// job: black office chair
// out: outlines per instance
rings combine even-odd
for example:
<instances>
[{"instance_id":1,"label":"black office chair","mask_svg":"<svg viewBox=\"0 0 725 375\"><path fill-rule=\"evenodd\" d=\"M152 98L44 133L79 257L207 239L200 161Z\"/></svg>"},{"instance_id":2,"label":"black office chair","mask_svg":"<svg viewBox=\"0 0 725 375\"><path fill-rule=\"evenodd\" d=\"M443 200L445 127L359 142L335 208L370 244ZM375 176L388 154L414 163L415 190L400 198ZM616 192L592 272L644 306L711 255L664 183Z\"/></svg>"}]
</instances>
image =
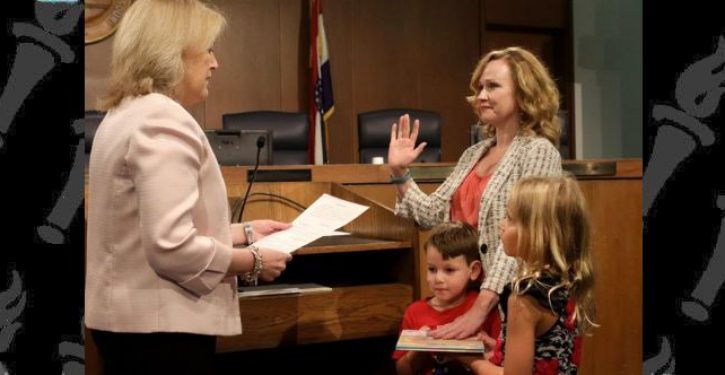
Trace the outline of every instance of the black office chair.
<instances>
[{"instance_id":1,"label":"black office chair","mask_svg":"<svg viewBox=\"0 0 725 375\"><path fill-rule=\"evenodd\" d=\"M438 113L430 111L410 109L387 109L358 114L358 134L360 163L371 163L373 157L379 156L384 158L384 162L386 162L392 124L398 123L401 115L408 113L410 117L412 127L415 119L420 120L420 129L417 142L427 142L427 147L415 162L439 162L441 158L441 119Z\"/></svg>"},{"instance_id":2,"label":"black office chair","mask_svg":"<svg viewBox=\"0 0 725 375\"><path fill-rule=\"evenodd\" d=\"M569 136L568 117L568 111L564 110L560 110L558 114L561 122L561 133L559 145L559 151L562 159L567 159L571 158L569 142L570 142ZM480 125L477 123L470 126L470 141L471 145L480 142L482 139L480 129Z\"/></svg>"},{"instance_id":3,"label":"black office chair","mask_svg":"<svg viewBox=\"0 0 725 375\"><path fill-rule=\"evenodd\" d=\"M250 112L225 114L222 117L222 125L224 130L268 130L272 132L273 147L273 165L292 165L309 164L308 148L309 126L308 115L303 113L268 111L254 111Z\"/></svg>"},{"instance_id":4,"label":"black office chair","mask_svg":"<svg viewBox=\"0 0 725 375\"><path fill-rule=\"evenodd\" d=\"M558 115L560 119L561 127L561 132L559 148L560 154L562 159L569 159L573 157L570 154L570 143L568 117L568 110L560 110Z\"/></svg>"},{"instance_id":5,"label":"black office chair","mask_svg":"<svg viewBox=\"0 0 725 375\"><path fill-rule=\"evenodd\" d=\"M259 137L263 138L264 141L259 154L259 165L269 165L273 164L273 153L274 147L270 131L262 129L252 130L230 130L226 129L222 130L207 130L205 132L207 139L216 157L218 163L222 166L255 166Z\"/></svg>"},{"instance_id":6,"label":"black office chair","mask_svg":"<svg viewBox=\"0 0 725 375\"><path fill-rule=\"evenodd\" d=\"M86 169L88 165L94 137L99 125L105 116L105 112L91 110L85 112L84 121L84 127L85 125L84 133L85 145Z\"/></svg>"},{"instance_id":7,"label":"black office chair","mask_svg":"<svg viewBox=\"0 0 725 375\"><path fill-rule=\"evenodd\" d=\"M475 123L470 126L470 145L474 145L482 140L481 128L480 123Z\"/></svg>"}]
</instances>

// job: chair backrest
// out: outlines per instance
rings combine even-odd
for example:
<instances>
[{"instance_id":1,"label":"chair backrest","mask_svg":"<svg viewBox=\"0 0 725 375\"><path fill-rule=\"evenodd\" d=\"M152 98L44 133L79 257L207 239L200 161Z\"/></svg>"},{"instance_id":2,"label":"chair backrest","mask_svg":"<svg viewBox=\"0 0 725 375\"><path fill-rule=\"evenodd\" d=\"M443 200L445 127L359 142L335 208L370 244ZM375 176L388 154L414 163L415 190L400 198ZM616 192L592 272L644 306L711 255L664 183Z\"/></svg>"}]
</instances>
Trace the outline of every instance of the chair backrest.
<instances>
[{"instance_id":1,"label":"chair backrest","mask_svg":"<svg viewBox=\"0 0 725 375\"><path fill-rule=\"evenodd\" d=\"M481 133L481 128L479 123L475 123L470 126L470 145L473 145L479 142L483 139Z\"/></svg>"},{"instance_id":2,"label":"chair backrest","mask_svg":"<svg viewBox=\"0 0 725 375\"><path fill-rule=\"evenodd\" d=\"M100 123L103 119L105 115L105 112L97 111L86 111L84 118L84 125L85 151L88 155L91 150L94 137Z\"/></svg>"},{"instance_id":3,"label":"chair backrest","mask_svg":"<svg viewBox=\"0 0 725 375\"><path fill-rule=\"evenodd\" d=\"M561 122L561 134L560 138L559 147L560 154L562 159L567 159L571 158L570 152L569 137L568 115L568 111L564 110L560 110L558 114ZM480 127L477 123L470 126L470 141L472 145L481 141L482 139L480 132Z\"/></svg>"},{"instance_id":4,"label":"chair backrest","mask_svg":"<svg viewBox=\"0 0 725 375\"><path fill-rule=\"evenodd\" d=\"M105 115L105 112L95 111L86 111L84 118L84 132L85 146L86 168L88 164L94 138L97 130L99 126Z\"/></svg>"},{"instance_id":5,"label":"chair backrest","mask_svg":"<svg viewBox=\"0 0 725 375\"><path fill-rule=\"evenodd\" d=\"M412 126L415 119L419 119L421 124L417 142L427 142L427 147L415 162L439 162L441 158L441 119L439 114L432 111L400 108L396 109L387 109L368 112L358 114L358 135L360 163L370 163L375 156L382 156L386 162L392 124L398 123L401 116L407 113L410 117Z\"/></svg>"},{"instance_id":6,"label":"chair backrest","mask_svg":"<svg viewBox=\"0 0 725 375\"><path fill-rule=\"evenodd\" d=\"M561 121L561 132L559 148L560 154L562 159L569 159L573 157L570 154L570 144L568 116L568 110L560 110L558 115Z\"/></svg>"},{"instance_id":7,"label":"chair backrest","mask_svg":"<svg viewBox=\"0 0 725 375\"><path fill-rule=\"evenodd\" d=\"M254 111L250 112L223 114L222 119L222 125L224 130L269 130L272 134L273 148L273 160L275 165L292 165L309 164L308 146L309 128L309 122L307 113L267 111Z\"/></svg>"},{"instance_id":8,"label":"chair backrest","mask_svg":"<svg viewBox=\"0 0 725 375\"><path fill-rule=\"evenodd\" d=\"M223 166L235 166L242 165L251 166L255 165L258 141L258 138L263 137L264 141L260 151L260 165L270 165L273 161L273 153L274 147L270 130L228 130L205 130L206 136L219 164Z\"/></svg>"}]
</instances>

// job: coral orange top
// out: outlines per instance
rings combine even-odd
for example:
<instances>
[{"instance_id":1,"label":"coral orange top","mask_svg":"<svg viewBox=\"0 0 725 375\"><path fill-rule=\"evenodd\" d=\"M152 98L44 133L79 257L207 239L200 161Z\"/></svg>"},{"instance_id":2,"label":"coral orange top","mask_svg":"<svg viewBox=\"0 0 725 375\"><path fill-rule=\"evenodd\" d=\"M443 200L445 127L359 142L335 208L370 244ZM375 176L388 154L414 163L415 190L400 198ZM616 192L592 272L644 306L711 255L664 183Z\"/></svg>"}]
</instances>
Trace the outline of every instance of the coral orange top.
<instances>
[{"instance_id":1,"label":"coral orange top","mask_svg":"<svg viewBox=\"0 0 725 375\"><path fill-rule=\"evenodd\" d=\"M450 215L451 221L460 221L465 222L478 229L478 223L481 198L492 176L492 172L482 176L478 176L476 172L476 168L474 168L465 179L453 195L451 202L451 211Z\"/></svg>"}]
</instances>

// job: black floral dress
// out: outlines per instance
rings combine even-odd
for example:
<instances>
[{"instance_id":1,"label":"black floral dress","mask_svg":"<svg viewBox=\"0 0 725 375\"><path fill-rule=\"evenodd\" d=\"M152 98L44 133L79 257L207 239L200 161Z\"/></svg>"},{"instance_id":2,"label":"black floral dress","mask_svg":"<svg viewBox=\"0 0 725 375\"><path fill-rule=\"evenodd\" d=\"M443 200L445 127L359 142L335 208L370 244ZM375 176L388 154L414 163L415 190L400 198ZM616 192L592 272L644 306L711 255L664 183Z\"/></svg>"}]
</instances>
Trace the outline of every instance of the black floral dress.
<instances>
[{"instance_id":1,"label":"black floral dress","mask_svg":"<svg viewBox=\"0 0 725 375\"><path fill-rule=\"evenodd\" d=\"M533 298L543 307L548 309L558 316L558 320L547 332L536 338L535 345L533 375L564 374L568 375L576 374L580 363L581 351L581 336L577 335L576 328L576 322L572 319L575 305L574 300L569 297L569 290L565 288L558 288L552 293L550 304L548 293L556 283L554 279L549 277L542 277L529 288L524 294ZM500 295L500 307L503 313L502 327L491 362L502 367L505 355L505 340L507 329L507 302L512 290L512 285L508 284Z\"/></svg>"}]
</instances>

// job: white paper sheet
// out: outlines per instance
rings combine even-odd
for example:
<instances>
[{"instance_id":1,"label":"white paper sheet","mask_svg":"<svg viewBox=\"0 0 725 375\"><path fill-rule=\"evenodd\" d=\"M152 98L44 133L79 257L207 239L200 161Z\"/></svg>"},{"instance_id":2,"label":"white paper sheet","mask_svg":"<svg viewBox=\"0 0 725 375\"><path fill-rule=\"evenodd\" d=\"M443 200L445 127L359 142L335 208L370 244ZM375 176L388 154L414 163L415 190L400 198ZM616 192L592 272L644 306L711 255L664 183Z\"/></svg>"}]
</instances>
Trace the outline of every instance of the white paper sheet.
<instances>
[{"instance_id":1,"label":"white paper sheet","mask_svg":"<svg viewBox=\"0 0 725 375\"><path fill-rule=\"evenodd\" d=\"M321 237L331 235L339 228L350 222L366 211L369 207L340 199L327 194L324 194L319 198L292 222L292 227L286 230L275 233L254 243L255 247L268 248L290 253Z\"/></svg>"},{"instance_id":2,"label":"white paper sheet","mask_svg":"<svg viewBox=\"0 0 725 375\"><path fill-rule=\"evenodd\" d=\"M368 209L368 207L341 199L327 194L323 194L299 216L292 222L293 225L306 227L326 234L334 231L350 222Z\"/></svg>"}]
</instances>

